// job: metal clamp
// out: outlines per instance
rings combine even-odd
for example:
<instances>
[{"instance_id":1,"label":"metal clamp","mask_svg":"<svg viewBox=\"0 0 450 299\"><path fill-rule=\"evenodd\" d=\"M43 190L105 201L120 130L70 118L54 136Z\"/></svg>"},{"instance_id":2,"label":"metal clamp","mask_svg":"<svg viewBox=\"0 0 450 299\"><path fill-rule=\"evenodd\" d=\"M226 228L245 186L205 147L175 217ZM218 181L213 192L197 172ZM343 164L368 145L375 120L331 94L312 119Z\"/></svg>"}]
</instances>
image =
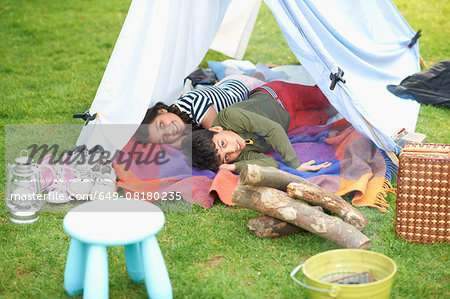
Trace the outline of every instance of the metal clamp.
<instances>
[{"instance_id":1,"label":"metal clamp","mask_svg":"<svg viewBox=\"0 0 450 299\"><path fill-rule=\"evenodd\" d=\"M74 113L73 118L80 118L84 120L85 122L85 126L91 121L97 118L98 114L96 113L92 115L88 112L90 111L88 110L84 112L79 114L75 114Z\"/></svg>"},{"instance_id":2,"label":"metal clamp","mask_svg":"<svg viewBox=\"0 0 450 299\"><path fill-rule=\"evenodd\" d=\"M410 43L409 43L407 47L409 48L413 48L411 47L414 46L414 43L415 45L418 39L421 35L421 30L418 30L414 37L412 38Z\"/></svg>"},{"instance_id":3,"label":"metal clamp","mask_svg":"<svg viewBox=\"0 0 450 299\"><path fill-rule=\"evenodd\" d=\"M334 90L335 87L338 81L345 83L346 81L347 80L343 79L344 71L338 67L338 69L337 73L333 74L332 72L330 75L331 83L329 88L331 89L329 90Z\"/></svg>"}]
</instances>

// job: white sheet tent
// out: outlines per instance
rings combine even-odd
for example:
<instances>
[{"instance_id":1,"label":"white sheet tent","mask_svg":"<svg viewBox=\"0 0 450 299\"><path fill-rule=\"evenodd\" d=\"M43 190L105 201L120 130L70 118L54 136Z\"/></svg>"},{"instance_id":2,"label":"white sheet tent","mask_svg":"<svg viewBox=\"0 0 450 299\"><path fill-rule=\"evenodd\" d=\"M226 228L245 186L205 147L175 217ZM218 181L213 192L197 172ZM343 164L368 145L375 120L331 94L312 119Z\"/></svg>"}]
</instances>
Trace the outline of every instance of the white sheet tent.
<instances>
[{"instance_id":1,"label":"white sheet tent","mask_svg":"<svg viewBox=\"0 0 450 299\"><path fill-rule=\"evenodd\" d=\"M398 98L386 90L386 84L397 84L407 76L420 71L418 47L418 42L410 49L408 45L415 34L390 0L368 0L364 1L348 0L265 0L277 22L292 51L334 107L362 134L373 140L379 148L394 152L399 150L389 137L403 128L414 131L419 109L419 103ZM147 108L160 101L170 104L180 96L184 78L198 66L209 48L222 52L237 59L242 59L260 7L261 0L222 0L218 1L202 0L133 0L101 82L89 112L99 117L84 126L76 145L84 144L89 148L99 144L112 153L121 149L127 143L144 116ZM330 90L330 75L337 72L339 68L343 70L346 83L338 82L334 90Z\"/></svg>"}]
</instances>

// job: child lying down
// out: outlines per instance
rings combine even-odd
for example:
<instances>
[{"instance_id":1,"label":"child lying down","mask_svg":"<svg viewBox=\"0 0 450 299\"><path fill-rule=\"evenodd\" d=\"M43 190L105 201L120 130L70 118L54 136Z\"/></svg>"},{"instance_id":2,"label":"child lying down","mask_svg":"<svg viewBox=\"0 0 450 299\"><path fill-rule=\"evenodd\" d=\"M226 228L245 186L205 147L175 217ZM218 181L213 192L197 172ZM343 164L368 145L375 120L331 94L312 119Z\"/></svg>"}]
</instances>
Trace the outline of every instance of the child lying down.
<instances>
[{"instance_id":1,"label":"child lying down","mask_svg":"<svg viewBox=\"0 0 450 299\"><path fill-rule=\"evenodd\" d=\"M177 99L173 105L167 105L161 102L157 103L147 111L142 124L149 124L140 127L135 135L137 139L143 143L153 143L170 144L175 146L179 146L184 136L186 124L192 125L192 130L199 129L201 125L204 129L209 129L218 112L234 103L247 100L250 92L255 88L260 86L267 82L263 74L259 72L255 72L252 76L244 75L231 75L226 77L215 85L189 92Z\"/></svg>"},{"instance_id":2,"label":"child lying down","mask_svg":"<svg viewBox=\"0 0 450 299\"><path fill-rule=\"evenodd\" d=\"M286 133L288 129L303 125L320 124L336 112L325 97L316 96L314 105L322 109L311 109L299 110L291 105L293 99L298 107L298 101L309 101L308 97L298 98L298 93L293 94L292 99L288 100L288 95L284 94L283 98L277 96L275 89L279 94L290 89L294 90L300 85L274 81L254 90L247 101L234 104L218 113L209 130L197 130L183 140L182 148L187 157L191 157L193 166L199 169L209 169L215 171L219 169L227 169L239 174L246 164L278 167L278 163L272 158L262 153L273 149L280 154L282 160L286 165L299 171L315 171L332 166L328 161L314 166L316 162L312 160L302 164L299 160ZM305 113L310 113L324 119L319 121L306 117ZM299 103L306 106L311 104Z\"/></svg>"}]
</instances>

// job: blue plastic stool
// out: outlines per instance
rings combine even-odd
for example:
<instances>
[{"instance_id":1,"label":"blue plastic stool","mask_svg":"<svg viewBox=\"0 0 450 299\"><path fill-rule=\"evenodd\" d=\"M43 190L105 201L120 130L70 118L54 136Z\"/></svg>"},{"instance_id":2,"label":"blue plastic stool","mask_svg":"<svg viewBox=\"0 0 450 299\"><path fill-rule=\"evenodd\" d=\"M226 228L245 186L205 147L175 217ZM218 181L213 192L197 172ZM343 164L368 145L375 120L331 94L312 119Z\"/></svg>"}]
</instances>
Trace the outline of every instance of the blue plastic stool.
<instances>
[{"instance_id":1,"label":"blue plastic stool","mask_svg":"<svg viewBox=\"0 0 450 299\"><path fill-rule=\"evenodd\" d=\"M83 298L108 298L108 271L107 246L124 245L126 265L131 279L136 283L145 281L148 295L152 298L172 298L172 290L168 273L155 235L161 230L164 224L164 214L156 205L143 201L119 198L115 200L97 200L77 206L68 212L63 221L63 226L68 235L72 238L65 267L64 282L67 293L72 296L83 292Z\"/></svg>"}]
</instances>

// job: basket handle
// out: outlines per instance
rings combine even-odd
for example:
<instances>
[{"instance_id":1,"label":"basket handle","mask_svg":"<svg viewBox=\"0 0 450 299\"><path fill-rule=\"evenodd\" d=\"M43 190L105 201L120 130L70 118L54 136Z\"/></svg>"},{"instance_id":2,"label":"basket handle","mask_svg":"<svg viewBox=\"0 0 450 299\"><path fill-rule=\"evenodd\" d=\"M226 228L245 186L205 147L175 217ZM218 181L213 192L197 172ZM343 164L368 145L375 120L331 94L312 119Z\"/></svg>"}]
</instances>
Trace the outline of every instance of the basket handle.
<instances>
[{"instance_id":1,"label":"basket handle","mask_svg":"<svg viewBox=\"0 0 450 299\"><path fill-rule=\"evenodd\" d=\"M424 148L418 147L410 147L404 148L404 152L417 152L437 154L449 154L450 152L450 147L444 146L440 146L438 147L422 147Z\"/></svg>"},{"instance_id":2,"label":"basket handle","mask_svg":"<svg viewBox=\"0 0 450 299\"><path fill-rule=\"evenodd\" d=\"M297 280L295 277L295 276L300 269L303 268L304 264L301 264L295 268L290 274L290 276L295 282L299 284L303 287L308 289L321 292L326 292L331 294L328 294L332 297L337 297L338 295L338 289L329 290L317 288L310 286L309 286L301 281Z\"/></svg>"}]
</instances>

